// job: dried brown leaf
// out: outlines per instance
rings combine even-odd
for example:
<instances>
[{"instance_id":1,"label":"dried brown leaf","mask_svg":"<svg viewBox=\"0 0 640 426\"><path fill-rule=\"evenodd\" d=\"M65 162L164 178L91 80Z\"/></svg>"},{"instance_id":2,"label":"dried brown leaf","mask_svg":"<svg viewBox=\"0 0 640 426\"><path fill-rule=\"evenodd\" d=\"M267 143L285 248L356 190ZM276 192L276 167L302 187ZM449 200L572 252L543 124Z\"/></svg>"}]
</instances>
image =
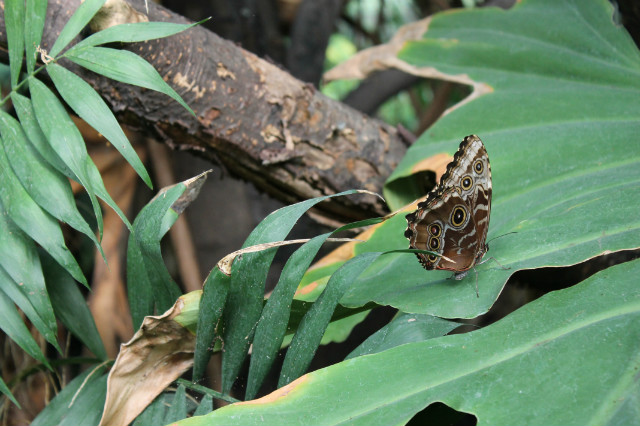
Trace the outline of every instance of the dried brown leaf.
<instances>
[{"instance_id":1,"label":"dried brown leaf","mask_svg":"<svg viewBox=\"0 0 640 426\"><path fill-rule=\"evenodd\" d=\"M130 341L123 345L108 378L107 393L103 415L99 426L112 426L127 425L141 413L168 385L179 377L192 366L195 346L195 335L177 321L176 317L182 313L188 298L193 296L195 292L180 297L171 309L160 316L149 316L145 318L142 325Z\"/></svg>"},{"instance_id":2,"label":"dried brown leaf","mask_svg":"<svg viewBox=\"0 0 640 426\"><path fill-rule=\"evenodd\" d=\"M375 72L394 68L415 76L458 83L472 86L473 91L467 98L445 111L445 114L458 107L469 102L483 94L493 92L492 88L486 84L473 81L467 74L450 75L439 71L435 68L426 66L420 67L409 64L398 58L398 54L407 42L420 40L428 30L431 20L431 16L422 20L408 24L400 28L388 43L372 47L361 51L352 57L326 72L322 78L326 82L341 79L363 79Z\"/></svg>"}]
</instances>

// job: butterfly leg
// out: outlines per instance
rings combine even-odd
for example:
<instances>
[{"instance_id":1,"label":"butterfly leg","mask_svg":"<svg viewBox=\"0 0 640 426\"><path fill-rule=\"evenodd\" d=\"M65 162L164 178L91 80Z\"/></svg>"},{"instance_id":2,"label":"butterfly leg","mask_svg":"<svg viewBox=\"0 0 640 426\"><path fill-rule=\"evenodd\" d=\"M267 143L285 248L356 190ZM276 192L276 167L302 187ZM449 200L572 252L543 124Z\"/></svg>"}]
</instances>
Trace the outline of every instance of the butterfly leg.
<instances>
[{"instance_id":1,"label":"butterfly leg","mask_svg":"<svg viewBox=\"0 0 640 426\"><path fill-rule=\"evenodd\" d=\"M500 268L504 270L508 270L512 268L508 267L506 267L504 266L493 257L489 257L476 264L477 265L475 266L480 265L490 260L492 260L496 262L500 267Z\"/></svg>"}]
</instances>

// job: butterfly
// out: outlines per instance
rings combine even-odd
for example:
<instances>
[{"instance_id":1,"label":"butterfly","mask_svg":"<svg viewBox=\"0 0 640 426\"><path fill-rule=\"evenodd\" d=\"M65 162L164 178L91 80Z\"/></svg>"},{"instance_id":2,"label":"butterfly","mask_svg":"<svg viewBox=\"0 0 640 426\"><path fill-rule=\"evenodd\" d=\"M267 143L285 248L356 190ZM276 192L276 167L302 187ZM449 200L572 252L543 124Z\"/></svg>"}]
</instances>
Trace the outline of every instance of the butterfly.
<instances>
[{"instance_id":1,"label":"butterfly","mask_svg":"<svg viewBox=\"0 0 640 426\"><path fill-rule=\"evenodd\" d=\"M489 249L486 239L488 231L491 208L492 189L491 172L488 155L483 143L477 135L471 135L464 138L439 183L427 196L426 200L418 204L417 210L406 216L408 225L404 236L409 239L410 248L432 251L440 256L418 253L416 254L422 266L428 270L436 269L453 271L455 279L460 280L464 278L470 269L479 264Z\"/></svg>"}]
</instances>

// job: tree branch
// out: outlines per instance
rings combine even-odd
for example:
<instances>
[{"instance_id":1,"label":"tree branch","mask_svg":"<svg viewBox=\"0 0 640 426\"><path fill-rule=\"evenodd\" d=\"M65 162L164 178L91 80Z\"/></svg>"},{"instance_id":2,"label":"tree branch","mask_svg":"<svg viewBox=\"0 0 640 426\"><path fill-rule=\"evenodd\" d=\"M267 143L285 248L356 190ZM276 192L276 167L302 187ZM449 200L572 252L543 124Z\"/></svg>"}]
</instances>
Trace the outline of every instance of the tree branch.
<instances>
[{"instance_id":1,"label":"tree branch","mask_svg":"<svg viewBox=\"0 0 640 426\"><path fill-rule=\"evenodd\" d=\"M328 98L271 63L261 59L201 27L194 28L169 38L124 46L148 60L171 86L175 88L196 113L195 118L165 95L125 85L103 78L63 60L61 64L83 77L106 99L122 123L150 129L173 148L193 151L207 158L222 163L231 173L254 183L257 187L287 203L353 188L381 192L384 181L404 155L406 147L394 128ZM319 205L322 212L328 216L342 220L356 219L382 213L387 209L376 197L361 196L351 199L341 197ZM53 0L49 2L43 47L49 49L68 18L79 4L80 0ZM149 1L149 21L187 22L184 18ZM6 55L6 33L2 16L0 44ZM139 12L145 13L144 1L132 3Z\"/></svg>"}]
</instances>

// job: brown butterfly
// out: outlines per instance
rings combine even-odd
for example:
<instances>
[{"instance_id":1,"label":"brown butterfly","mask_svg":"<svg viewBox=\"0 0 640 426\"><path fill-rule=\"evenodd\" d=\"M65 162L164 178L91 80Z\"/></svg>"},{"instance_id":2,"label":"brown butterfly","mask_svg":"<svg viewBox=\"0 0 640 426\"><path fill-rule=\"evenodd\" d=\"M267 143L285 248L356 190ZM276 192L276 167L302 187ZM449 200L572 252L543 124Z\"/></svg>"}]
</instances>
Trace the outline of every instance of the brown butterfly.
<instances>
[{"instance_id":1,"label":"brown butterfly","mask_svg":"<svg viewBox=\"0 0 640 426\"><path fill-rule=\"evenodd\" d=\"M465 277L469 269L480 263L489 248L486 242L491 208L492 186L490 165L486 149L478 136L471 135L464 138L436 188L429 193L425 201L419 203L416 211L406 216L408 224L405 234L410 243L410 248L437 252L440 256L417 253L417 257L424 268L428 270L438 269L454 271L454 279L460 280Z\"/></svg>"}]
</instances>

